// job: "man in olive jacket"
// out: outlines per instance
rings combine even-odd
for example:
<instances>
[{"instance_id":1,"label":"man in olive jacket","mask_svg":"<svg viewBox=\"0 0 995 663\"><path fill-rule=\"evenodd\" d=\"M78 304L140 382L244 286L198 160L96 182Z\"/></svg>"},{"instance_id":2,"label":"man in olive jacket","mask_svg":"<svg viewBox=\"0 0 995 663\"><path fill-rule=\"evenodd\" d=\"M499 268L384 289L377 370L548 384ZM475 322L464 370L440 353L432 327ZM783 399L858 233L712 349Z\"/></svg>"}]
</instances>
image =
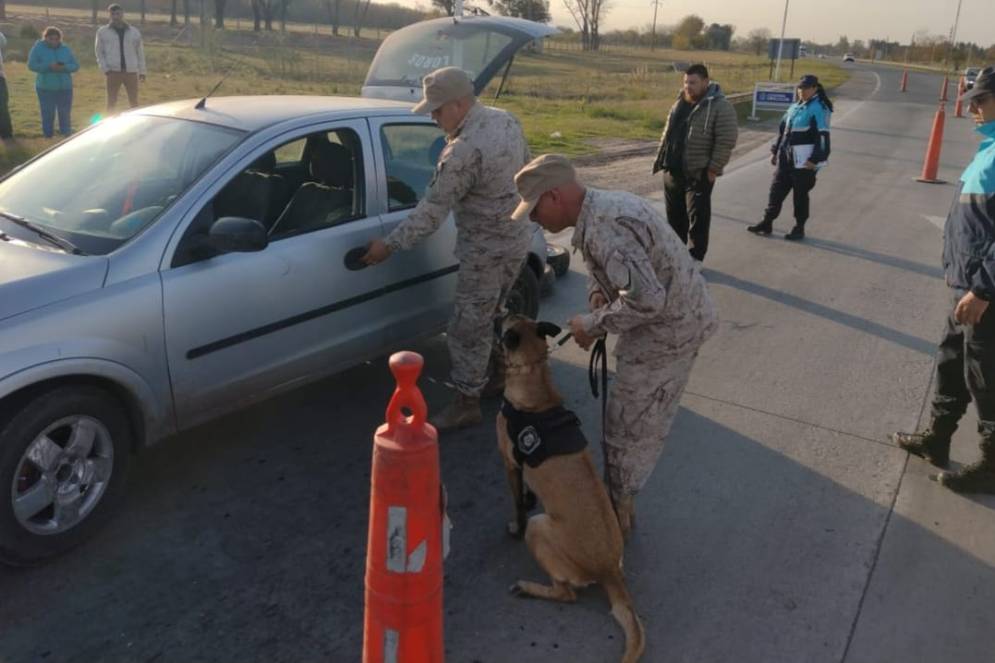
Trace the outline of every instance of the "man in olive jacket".
<instances>
[{"instance_id":1,"label":"man in olive jacket","mask_svg":"<svg viewBox=\"0 0 995 663\"><path fill-rule=\"evenodd\" d=\"M685 71L682 91L670 111L653 168L653 174L664 170L664 190L668 223L688 246L691 256L702 262L707 252L711 211L711 195L715 181L729 162L738 137L738 123L735 109L726 99L718 84L710 82L706 66L697 63Z\"/></svg>"}]
</instances>

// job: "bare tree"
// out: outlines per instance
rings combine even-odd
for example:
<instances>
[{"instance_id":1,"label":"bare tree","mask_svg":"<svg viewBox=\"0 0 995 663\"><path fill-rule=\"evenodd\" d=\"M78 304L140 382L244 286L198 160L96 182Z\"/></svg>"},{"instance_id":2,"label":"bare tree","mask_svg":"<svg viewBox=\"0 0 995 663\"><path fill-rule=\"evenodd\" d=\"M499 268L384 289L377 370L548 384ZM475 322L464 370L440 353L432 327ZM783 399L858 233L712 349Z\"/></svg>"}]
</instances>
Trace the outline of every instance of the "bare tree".
<instances>
[{"instance_id":1,"label":"bare tree","mask_svg":"<svg viewBox=\"0 0 995 663\"><path fill-rule=\"evenodd\" d=\"M6 0L0 0L0 20L7 20L6 11Z\"/></svg>"},{"instance_id":2,"label":"bare tree","mask_svg":"<svg viewBox=\"0 0 995 663\"><path fill-rule=\"evenodd\" d=\"M771 32L766 28L758 28L753 30L748 34L746 43L749 49L753 51L755 55L760 55L765 51L771 37Z\"/></svg>"},{"instance_id":3,"label":"bare tree","mask_svg":"<svg viewBox=\"0 0 995 663\"><path fill-rule=\"evenodd\" d=\"M178 24L177 15L177 0L171 0L170 26L174 27Z\"/></svg>"},{"instance_id":4,"label":"bare tree","mask_svg":"<svg viewBox=\"0 0 995 663\"><path fill-rule=\"evenodd\" d=\"M332 34L337 36L339 34L340 18L340 13L342 0L324 0L324 4L328 15L332 30Z\"/></svg>"},{"instance_id":5,"label":"bare tree","mask_svg":"<svg viewBox=\"0 0 995 663\"><path fill-rule=\"evenodd\" d=\"M146 17L146 0L140 0L140 23L143 27L145 25Z\"/></svg>"},{"instance_id":6,"label":"bare tree","mask_svg":"<svg viewBox=\"0 0 995 663\"><path fill-rule=\"evenodd\" d=\"M599 29L600 21L607 12L608 6L607 0L563 0L565 6L575 21L580 31L583 49L597 51L600 46L600 34Z\"/></svg>"},{"instance_id":7,"label":"bare tree","mask_svg":"<svg viewBox=\"0 0 995 663\"><path fill-rule=\"evenodd\" d=\"M184 20L184 25L187 26L190 24L190 0L183 0Z\"/></svg>"},{"instance_id":8,"label":"bare tree","mask_svg":"<svg viewBox=\"0 0 995 663\"><path fill-rule=\"evenodd\" d=\"M279 0L280 4L279 5L281 32L286 32L287 10L291 0ZM271 5L273 0L270 0Z\"/></svg>"},{"instance_id":9,"label":"bare tree","mask_svg":"<svg viewBox=\"0 0 995 663\"><path fill-rule=\"evenodd\" d=\"M92 25L97 25L98 20L98 16L99 0L91 0L92 20Z\"/></svg>"},{"instance_id":10,"label":"bare tree","mask_svg":"<svg viewBox=\"0 0 995 663\"><path fill-rule=\"evenodd\" d=\"M453 16L455 11L455 0L432 0L431 4L435 7L444 11L449 16Z\"/></svg>"},{"instance_id":11,"label":"bare tree","mask_svg":"<svg viewBox=\"0 0 995 663\"><path fill-rule=\"evenodd\" d=\"M227 0L214 0L215 18L215 29L224 29L224 19Z\"/></svg>"},{"instance_id":12,"label":"bare tree","mask_svg":"<svg viewBox=\"0 0 995 663\"><path fill-rule=\"evenodd\" d=\"M364 24L371 0L358 0L356 7L356 11L353 29L353 33L356 38L360 37L361 30Z\"/></svg>"},{"instance_id":13,"label":"bare tree","mask_svg":"<svg viewBox=\"0 0 995 663\"><path fill-rule=\"evenodd\" d=\"M272 23L275 8L273 3L277 0L252 0L252 6L254 21L254 30L258 32L261 28L261 24L264 24L267 31L273 31Z\"/></svg>"}]
</instances>

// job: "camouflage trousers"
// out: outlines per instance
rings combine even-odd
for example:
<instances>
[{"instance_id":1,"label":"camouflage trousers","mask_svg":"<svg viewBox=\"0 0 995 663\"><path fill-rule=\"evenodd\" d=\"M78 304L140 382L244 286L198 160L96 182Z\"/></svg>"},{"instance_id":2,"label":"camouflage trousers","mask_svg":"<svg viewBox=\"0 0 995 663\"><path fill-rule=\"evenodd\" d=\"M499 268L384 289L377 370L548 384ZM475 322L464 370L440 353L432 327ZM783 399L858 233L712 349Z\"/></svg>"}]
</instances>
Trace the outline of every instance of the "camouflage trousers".
<instances>
[{"instance_id":1,"label":"camouflage trousers","mask_svg":"<svg viewBox=\"0 0 995 663\"><path fill-rule=\"evenodd\" d=\"M457 282L454 311L447 330L447 342L451 364L451 380L462 394L479 397L488 381L488 366L495 343L494 320L503 313L506 300L516 281L523 264L523 257L509 258L492 258L485 264L461 262Z\"/></svg>"},{"instance_id":2,"label":"camouflage trousers","mask_svg":"<svg viewBox=\"0 0 995 663\"><path fill-rule=\"evenodd\" d=\"M656 465L675 417L697 353L697 349L687 354L657 356L617 357L615 377L609 389L606 424L606 464L609 487L615 497L636 494L642 489Z\"/></svg>"}]
</instances>

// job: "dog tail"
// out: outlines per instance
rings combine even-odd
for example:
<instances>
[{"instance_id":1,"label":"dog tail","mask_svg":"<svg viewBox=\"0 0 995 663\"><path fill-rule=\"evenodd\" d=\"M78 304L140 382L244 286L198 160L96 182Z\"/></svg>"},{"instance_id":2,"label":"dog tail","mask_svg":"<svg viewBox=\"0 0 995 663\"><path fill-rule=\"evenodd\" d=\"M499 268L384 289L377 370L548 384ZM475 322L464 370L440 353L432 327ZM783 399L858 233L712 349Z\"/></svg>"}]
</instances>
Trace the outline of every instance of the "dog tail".
<instances>
[{"instance_id":1,"label":"dog tail","mask_svg":"<svg viewBox=\"0 0 995 663\"><path fill-rule=\"evenodd\" d=\"M611 604L611 611L613 616L625 633L625 650L621 663L636 663L644 653L645 647L645 634L643 625L635 611L632 599L627 589L621 567L602 582Z\"/></svg>"}]
</instances>

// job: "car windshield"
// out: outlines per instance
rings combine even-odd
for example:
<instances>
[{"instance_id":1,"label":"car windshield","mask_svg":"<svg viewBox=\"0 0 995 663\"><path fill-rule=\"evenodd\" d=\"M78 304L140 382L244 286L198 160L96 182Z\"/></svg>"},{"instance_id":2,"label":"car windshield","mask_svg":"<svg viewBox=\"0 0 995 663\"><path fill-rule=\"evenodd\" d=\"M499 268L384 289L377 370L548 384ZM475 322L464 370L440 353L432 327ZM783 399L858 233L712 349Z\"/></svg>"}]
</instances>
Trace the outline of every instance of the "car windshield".
<instances>
[{"instance_id":1,"label":"car windshield","mask_svg":"<svg viewBox=\"0 0 995 663\"><path fill-rule=\"evenodd\" d=\"M104 254L114 250L147 227L189 186L242 138L243 132L214 125L172 118L135 115L107 120L61 145L0 181L0 212L10 217L0 216L0 228L35 242L39 238L21 225L16 225L11 217L18 217L53 235L68 240L87 254Z\"/></svg>"},{"instance_id":2,"label":"car windshield","mask_svg":"<svg viewBox=\"0 0 995 663\"><path fill-rule=\"evenodd\" d=\"M420 86L422 77L439 67L456 66L465 70L475 80L497 61L499 55L514 41L513 37L491 27L483 28L468 22L456 23L446 23L443 28L433 20L420 25L416 24L389 36L379 50L372 64L365 85L370 86L396 85L401 86Z\"/></svg>"}]
</instances>

